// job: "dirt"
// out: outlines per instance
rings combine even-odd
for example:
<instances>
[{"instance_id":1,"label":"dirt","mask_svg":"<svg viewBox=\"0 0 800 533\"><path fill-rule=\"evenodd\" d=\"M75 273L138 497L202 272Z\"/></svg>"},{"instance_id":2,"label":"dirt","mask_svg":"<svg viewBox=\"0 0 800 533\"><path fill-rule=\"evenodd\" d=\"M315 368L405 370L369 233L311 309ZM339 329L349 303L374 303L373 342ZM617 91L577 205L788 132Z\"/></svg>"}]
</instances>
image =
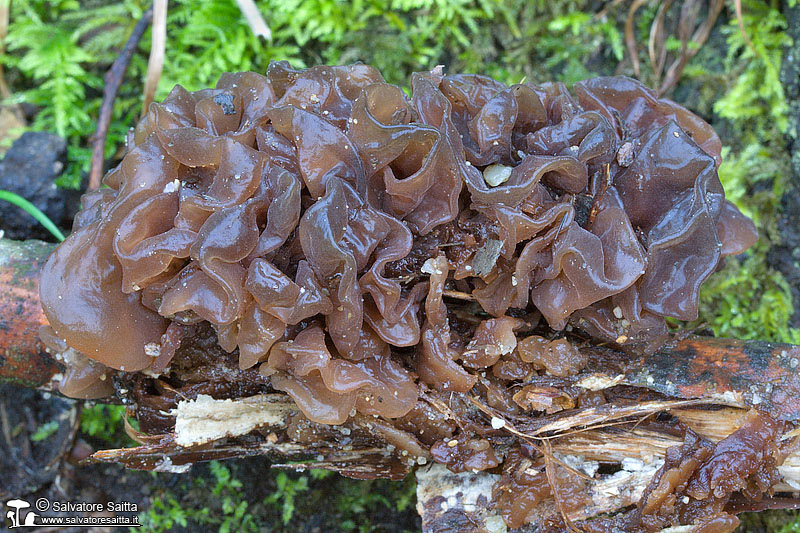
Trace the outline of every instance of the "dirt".
<instances>
[{"instance_id":1,"label":"dirt","mask_svg":"<svg viewBox=\"0 0 800 533\"><path fill-rule=\"evenodd\" d=\"M79 466L71 453L79 419L80 405L77 401L8 384L0 384L0 470L2 477L0 484L0 502L18 497L31 503L42 497L52 502L90 502L129 501L141 506L146 502L152 477L145 472L126 471L117 465L101 465ZM66 514L51 511L46 516L55 516ZM52 426L52 434L41 430ZM63 531L79 531L77 527Z\"/></svg>"},{"instance_id":2,"label":"dirt","mask_svg":"<svg viewBox=\"0 0 800 533\"><path fill-rule=\"evenodd\" d=\"M66 142L57 135L43 132L27 132L14 142L0 163L0 189L18 194L28 200L49 217L56 225L66 228L71 227L71 221L78 206L79 192L57 188L55 181L64 170L66 158ZM7 238L18 239L33 238L47 240L53 239L49 232L30 215L20 208L3 203L0 213L0 229L4 231Z\"/></svg>"}]
</instances>

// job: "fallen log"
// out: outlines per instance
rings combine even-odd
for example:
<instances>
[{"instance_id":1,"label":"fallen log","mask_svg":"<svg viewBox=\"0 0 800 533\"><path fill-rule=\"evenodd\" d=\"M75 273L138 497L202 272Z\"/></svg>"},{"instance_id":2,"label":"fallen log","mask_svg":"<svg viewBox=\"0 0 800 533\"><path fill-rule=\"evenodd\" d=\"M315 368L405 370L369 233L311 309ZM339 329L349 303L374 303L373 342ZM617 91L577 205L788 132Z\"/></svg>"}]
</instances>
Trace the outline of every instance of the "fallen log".
<instances>
[{"instance_id":1,"label":"fallen log","mask_svg":"<svg viewBox=\"0 0 800 533\"><path fill-rule=\"evenodd\" d=\"M21 242L0 238L0 382L9 381L29 387L46 387L51 383L54 375L60 372L60 367L52 357L47 353L38 336L39 327L47 323L39 300L38 285L39 270L55 245L33 240Z\"/></svg>"},{"instance_id":2,"label":"fallen log","mask_svg":"<svg viewBox=\"0 0 800 533\"><path fill-rule=\"evenodd\" d=\"M552 498L544 499L529 516L525 531L543 527L561 512L569 522L579 523L596 516L620 511L637 504L664 462L668 449L681 445L685 428L714 443L734 434L750 408L765 409L777 419L788 423L780 441L789 442L798 434L791 423L800 418L800 382L797 373L800 347L785 344L688 336L665 345L653 353L632 357L613 346L581 345L590 363L580 374L559 380L558 385L612 393L619 390L642 391L637 402L620 398L595 407L575 407L521 421L499 419L492 409L467 393L454 393L450 400L467 402L486 417L486 438L501 446L515 438L546 448L561 468L570 468L586 477L586 505L563 513ZM323 468L356 478L402 478L417 466L418 504L425 531L451 531L467 527L504 532L508 527L492 504L492 492L501 475L489 471L452 473L423 450L415 454L393 443L393 428L378 418L357 415L341 426L318 425L302 418L294 402L285 393L269 393L222 400L203 394L182 398L168 416L175 418L171 430L160 433L131 433L142 445L131 448L96 452L90 460L121 463L130 468L184 473L196 462L254 455L269 455L275 467L296 469ZM61 370L60 364L46 352L38 338L38 328L45 323L38 299L37 271L52 246L36 242L16 242L0 239L0 380L52 390ZM777 493L800 491L800 452L792 449L778 470L782 478L772 488ZM766 499L759 507L800 507L800 498ZM142 406L118 385L113 401L126 401L132 413ZM670 418L655 424L642 423L667 414Z\"/></svg>"}]
</instances>

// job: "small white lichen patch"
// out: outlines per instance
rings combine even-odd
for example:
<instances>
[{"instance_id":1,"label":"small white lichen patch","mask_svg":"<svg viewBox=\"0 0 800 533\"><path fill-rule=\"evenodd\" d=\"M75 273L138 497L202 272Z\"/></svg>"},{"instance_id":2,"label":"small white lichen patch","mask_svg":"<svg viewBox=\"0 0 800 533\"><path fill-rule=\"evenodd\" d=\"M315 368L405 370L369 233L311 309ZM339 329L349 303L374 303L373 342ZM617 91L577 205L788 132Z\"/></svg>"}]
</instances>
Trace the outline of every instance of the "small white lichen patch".
<instances>
[{"instance_id":1,"label":"small white lichen patch","mask_svg":"<svg viewBox=\"0 0 800 533\"><path fill-rule=\"evenodd\" d=\"M157 463L154 469L155 472L160 472L177 473L179 474L187 472L191 468L191 464L178 465L174 465L171 460L171 458L167 456L162 459L159 463Z\"/></svg>"},{"instance_id":2,"label":"small white lichen patch","mask_svg":"<svg viewBox=\"0 0 800 533\"><path fill-rule=\"evenodd\" d=\"M512 173L512 167L499 164L493 164L486 167L483 172L483 176L485 181L489 186L494 187L506 182L510 177Z\"/></svg>"}]
</instances>

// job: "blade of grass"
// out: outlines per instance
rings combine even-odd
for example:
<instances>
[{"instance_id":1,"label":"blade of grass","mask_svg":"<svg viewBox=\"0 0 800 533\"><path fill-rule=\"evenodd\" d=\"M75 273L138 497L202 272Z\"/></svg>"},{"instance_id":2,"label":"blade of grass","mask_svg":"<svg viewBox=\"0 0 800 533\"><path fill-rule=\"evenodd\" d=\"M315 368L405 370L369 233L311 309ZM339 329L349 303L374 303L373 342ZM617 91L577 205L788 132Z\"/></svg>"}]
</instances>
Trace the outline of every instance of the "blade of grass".
<instances>
[{"instance_id":1,"label":"blade of grass","mask_svg":"<svg viewBox=\"0 0 800 533\"><path fill-rule=\"evenodd\" d=\"M4 200L22 209L29 214L35 219L60 241L64 241L65 237L56 225L40 210L26 199L10 191L0 190L0 200Z\"/></svg>"}]
</instances>

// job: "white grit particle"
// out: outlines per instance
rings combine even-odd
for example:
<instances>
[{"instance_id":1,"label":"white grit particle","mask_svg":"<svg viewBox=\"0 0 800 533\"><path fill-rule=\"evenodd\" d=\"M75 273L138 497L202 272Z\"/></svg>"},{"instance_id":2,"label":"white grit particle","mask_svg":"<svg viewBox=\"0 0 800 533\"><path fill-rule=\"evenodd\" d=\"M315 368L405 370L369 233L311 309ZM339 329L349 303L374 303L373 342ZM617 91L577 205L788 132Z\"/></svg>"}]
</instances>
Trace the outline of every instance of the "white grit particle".
<instances>
[{"instance_id":1,"label":"white grit particle","mask_svg":"<svg viewBox=\"0 0 800 533\"><path fill-rule=\"evenodd\" d=\"M151 342L144 345L144 350L145 354L151 357L156 358L161 355L161 345L155 342Z\"/></svg>"},{"instance_id":2,"label":"white grit particle","mask_svg":"<svg viewBox=\"0 0 800 533\"><path fill-rule=\"evenodd\" d=\"M498 430L503 428L506 424L505 420L501 419L497 417L492 417L491 421L491 425L493 429Z\"/></svg>"},{"instance_id":3,"label":"white grit particle","mask_svg":"<svg viewBox=\"0 0 800 533\"><path fill-rule=\"evenodd\" d=\"M180 181L176 178L171 182L167 183L164 187L163 190L164 193L169 193L177 191L180 185Z\"/></svg>"},{"instance_id":4,"label":"white grit particle","mask_svg":"<svg viewBox=\"0 0 800 533\"><path fill-rule=\"evenodd\" d=\"M512 167L499 164L493 164L486 167L483 172L483 176L486 183L491 186L494 187L506 182L510 178L512 171Z\"/></svg>"}]
</instances>

